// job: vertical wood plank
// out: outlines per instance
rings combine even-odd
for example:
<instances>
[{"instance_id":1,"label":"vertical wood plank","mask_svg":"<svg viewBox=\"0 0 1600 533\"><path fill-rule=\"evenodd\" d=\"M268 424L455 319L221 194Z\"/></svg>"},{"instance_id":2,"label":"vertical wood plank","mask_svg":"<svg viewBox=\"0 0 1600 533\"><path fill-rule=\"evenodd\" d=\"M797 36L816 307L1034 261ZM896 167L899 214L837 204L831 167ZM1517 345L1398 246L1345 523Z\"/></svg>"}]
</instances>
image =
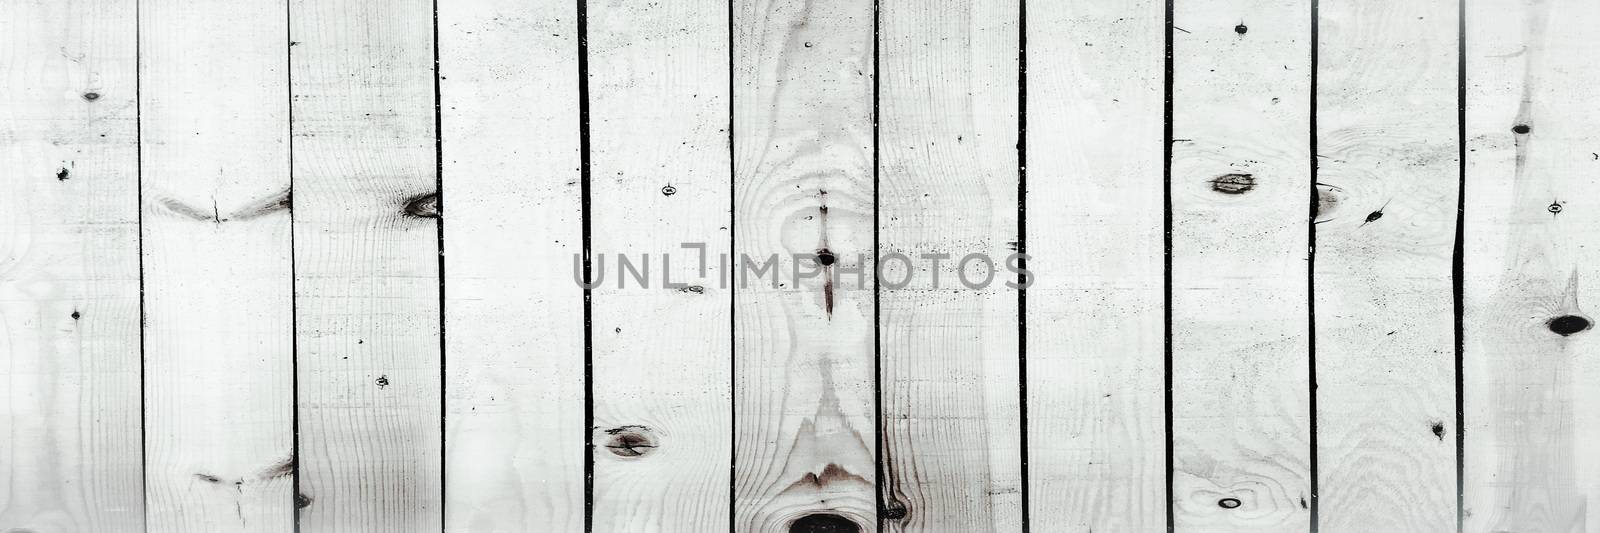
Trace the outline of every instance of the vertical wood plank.
<instances>
[{"instance_id":1,"label":"vertical wood plank","mask_svg":"<svg viewBox=\"0 0 1600 533\"><path fill-rule=\"evenodd\" d=\"M286 6L281 2L144 0L139 6L145 347L146 493L150 531L286 531L293 523L293 362L291 222L287 208L290 183Z\"/></svg>"},{"instance_id":2,"label":"vertical wood plank","mask_svg":"<svg viewBox=\"0 0 1600 533\"><path fill-rule=\"evenodd\" d=\"M1032 526L1041 531L1161 531L1166 527L1166 495L1163 356L1164 344L1163 124L1165 2L1129 0L1115 2L1035 0L1028 3L1028 174L1027 249L1035 281L1027 291L1030 493Z\"/></svg>"},{"instance_id":3,"label":"vertical wood plank","mask_svg":"<svg viewBox=\"0 0 1600 533\"><path fill-rule=\"evenodd\" d=\"M330 2L291 1L295 235L299 442L302 531L423 531L439 529L442 509L440 413L441 400L438 247L432 38L433 6L426 0Z\"/></svg>"},{"instance_id":4,"label":"vertical wood plank","mask_svg":"<svg viewBox=\"0 0 1600 533\"><path fill-rule=\"evenodd\" d=\"M875 56L873 3L850 0L740 0L734 4L734 72L735 252L750 259L755 267L738 266L735 300L735 530L754 532L788 531L791 523L875 530L875 410L873 264L875 214L873 109ZM759 276L754 271L773 258L772 269ZM855 269L862 269L864 280L857 281Z\"/></svg>"},{"instance_id":5,"label":"vertical wood plank","mask_svg":"<svg viewBox=\"0 0 1600 533\"><path fill-rule=\"evenodd\" d=\"M1226 2L1178 1L1174 14L1171 192L1172 419L1174 527L1187 531L1302 531L1310 528L1311 507L1308 265L1310 195L1311 8L1309 0L1237 0Z\"/></svg>"},{"instance_id":6,"label":"vertical wood plank","mask_svg":"<svg viewBox=\"0 0 1600 533\"><path fill-rule=\"evenodd\" d=\"M35 531L140 531L144 526L141 447L137 135L137 57L135 1L108 0L82 3L0 2L0 138L5 138L0 165L0 299L0 368L5 369L0 403L0 517L0 525Z\"/></svg>"},{"instance_id":7,"label":"vertical wood plank","mask_svg":"<svg viewBox=\"0 0 1600 533\"><path fill-rule=\"evenodd\" d=\"M1466 4L1466 124L1464 284L1464 398L1467 429L1465 434L1464 531L1589 531L1600 529L1600 514L1587 507L1600 493L1600 462L1590 450L1600 438L1600 415L1593 408L1600 399L1600 361L1596 361L1593 305L1597 300L1596 266L1600 261L1594 229L1600 222L1600 186L1593 178L1600 165L1594 126L1600 119L1591 99L1600 71L1592 59L1600 50L1591 28L1600 23L1600 7L1591 2L1499 0Z\"/></svg>"},{"instance_id":8,"label":"vertical wood plank","mask_svg":"<svg viewBox=\"0 0 1600 533\"><path fill-rule=\"evenodd\" d=\"M729 67L728 3L723 0L697 0L666 3L593 1L588 6L591 169L591 248L597 264L593 293L594 467L594 531L705 531L729 523L731 399L730 290L720 279L719 259L730 251ZM620 255L643 270L645 284L621 270Z\"/></svg>"},{"instance_id":9,"label":"vertical wood plank","mask_svg":"<svg viewBox=\"0 0 1600 533\"><path fill-rule=\"evenodd\" d=\"M1320 532L1414 531L1419 532L1455 531L1456 450L1454 314L1452 276L1459 163L1456 131L1457 1L1400 2L1364 1L1323 3L1319 9L1318 166L1317 260L1315 266Z\"/></svg>"},{"instance_id":10,"label":"vertical wood plank","mask_svg":"<svg viewBox=\"0 0 1600 533\"><path fill-rule=\"evenodd\" d=\"M880 5L880 116L879 207L880 255L903 254L921 266L908 272L902 262L886 263L886 280L910 280L904 287L881 289L880 324L884 529L890 531L1018 531L1022 527L1017 292L1005 284L1016 279L1004 266L1017 238L1018 40L1020 5L1016 0L979 0L939 3L910 0L886 0Z\"/></svg>"},{"instance_id":11,"label":"vertical wood plank","mask_svg":"<svg viewBox=\"0 0 1600 533\"><path fill-rule=\"evenodd\" d=\"M439 31L444 189L451 211L445 229L446 312L446 530L517 533L529 531L570 532L583 531L585 446L582 288L573 280L575 259L582 253L575 1L529 2L518 0L490 0L469 2L439 2Z\"/></svg>"}]
</instances>

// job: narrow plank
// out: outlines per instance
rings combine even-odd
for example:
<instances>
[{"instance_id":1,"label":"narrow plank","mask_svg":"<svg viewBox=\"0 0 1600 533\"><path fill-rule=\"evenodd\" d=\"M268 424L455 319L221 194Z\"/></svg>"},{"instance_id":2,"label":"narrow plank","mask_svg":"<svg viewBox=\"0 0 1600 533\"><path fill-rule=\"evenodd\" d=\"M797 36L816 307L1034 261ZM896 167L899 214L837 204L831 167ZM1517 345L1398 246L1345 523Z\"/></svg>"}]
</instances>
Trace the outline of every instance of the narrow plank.
<instances>
[{"instance_id":1,"label":"narrow plank","mask_svg":"<svg viewBox=\"0 0 1600 533\"><path fill-rule=\"evenodd\" d=\"M976 0L936 3L913 0L886 0L880 4L880 115L879 208L880 254L903 254L923 267L909 272L903 262L885 263L886 279L905 286L881 288L880 325L884 531L1021 531L1022 520L1017 291L1005 284L1016 279L1004 266L1017 238L1019 1L1015 0Z\"/></svg>"},{"instance_id":2,"label":"narrow plank","mask_svg":"<svg viewBox=\"0 0 1600 533\"><path fill-rule=\"evenodd\" d=\"M1407 2L1361 1L1323 3L1319 11L1317 139L1319 196L1315 281L1320 532L1408 531L1421 533L1455 531L1456 485L1455 353L1452 273L1459 165L1456 129L1457 3L1453 0Z\"/></svg>"},{"instance_id":3,"label":"narrow plank","mask_svg":"<svg viewBox=\"0 0 1600 533\"><path fill-rule=\"evenodd\" d=\"M6 176L0 184L0 266L0 333L8 340L0 348L0 368L5 368L0 405L0 469L0 525L34 531L139 531L144 527L141 447L137 136L137 55L135 2L126 0L77 3L0 2L0 106L0 172Z\"/></svg>"},{"instance_id":4,"label":"narrow plank","mask_svg":"<svg viewBox=\"0 0 1600 533\"><path fill-rule=\"evenodd\" d=\"M302 531L422 531L439 529L442 517L442 478L438 198L436 188L432 4L428 0L329 2L293 0L290 5L292 52L294 220L300 470L300 527Z\"/></svg>"},{"instance_id":5,"label":"narrow plank","mask_svg":"<svg viewBox=\"0 0 1600 533\"><path fill-rule=\"evenodd\" d=\"M1600 436L1600 415L1593 408L1600 399L1600 361L1596 361L1592 305L1600 300L1595 275L1600 253L1593 228L1600 223L1600 185L1592 178L1600 163L1594 126L1600 115L1592 106L1593 87L1600 81L1600 69L1591 60L1600 50L1591 29L1600 23L1600 7L1591 2L1564 0L1526 1L1469 2L1465 13L1466 145L1464 176L1465 197L1463 398L1467 425L1464 446L1464 532L1518 531L1571 532L1600 530L1600 514L1587 507L1600 493L1600 463L1590 450Z\"/></svg>"},{"instance_id":6,"label":"narrow plank","mask_svg":"<svg viewBox=\"0 0 1600 533\"><path fill-rule=\"evenodd\" d=\"M876 464L873 270L875 219L873 107L875 60L873 3L860 1L742 0L734 3L734 190L735 252L756 266L738 268L734 310L735 486L735 531L788 531L790 526L876 529L875 494ZM771 259L774 266L762 276L754 271ZM865 280L857 281L856 269L863 269Z\"/></svg>"},{"instance_id":7,"label":"narrow plank","mask_svg":"<svg viewBox=\"0 0 1600 533\"><path fill-rule=\"evenodd\" d=\"M1309 0L1232 0L1225 2L1178 2L1174 10L1171 196L1172 489L1174 526L1181 531L1308 531L1311 520L1310 422L1308 271L1310 196L1311 7Z\"/></svg>"},{"instance_id":8,"label":"narrow plank","mask_svg":"<svg viewBox=\"0 0 1600 533\"><path fill-rule=\"evenodd\" d=\"M729 523L731 400L730 290L715 267L730 248L729 67L728 3L723 0L665 2L591 2L587 9L591 159L591 249L597 265L593 292L594 531L701 531ZM620 269L622 257L642 269L645 283Z\"/></svg>"},{"instance_id":9,"label":"narrow plank","mask_svg":"<svg viewBox=\"0 0 1600 533\"><path fill-rule=\"evenodd\" d=\"M582 290L574 280L574 263L582 252L575 2L528 2L520 0L489 0L469 2L439 2L439 31L444 191L452 214L445 225L446 331L446 530L517 533L529 531L572 532L583 529L585 443Z\"/></svg>"},{"instance_id":10,"label":"narrow plank","mask_svg":"<svg viewBox=\"0 0 1600 533\"><path fill-rule=\"evenodd\" d=\"M284 531L293 527L293 341L291 220L287 209L290 183L286 6L281 2L145 0L139 5L145 352L146 499L150 531Z\"/></svg>"},{"instance_id":11,"label":"narrow plank","mask_svg":"<svg viewBox=\"0 0 1600 533\"><path fill-rule=\"evenodd\" d=\"M1165 3L1151 0L1121 0L1116 2L1035 0L1028 3L1028 202L1026 244L1035 281L1027 290L1027 342L1031 524L1039 531L1162 531L1166 525L1166 495L1163 356L1164 344L1163 124Z\"/></svg>"}]
</instances>

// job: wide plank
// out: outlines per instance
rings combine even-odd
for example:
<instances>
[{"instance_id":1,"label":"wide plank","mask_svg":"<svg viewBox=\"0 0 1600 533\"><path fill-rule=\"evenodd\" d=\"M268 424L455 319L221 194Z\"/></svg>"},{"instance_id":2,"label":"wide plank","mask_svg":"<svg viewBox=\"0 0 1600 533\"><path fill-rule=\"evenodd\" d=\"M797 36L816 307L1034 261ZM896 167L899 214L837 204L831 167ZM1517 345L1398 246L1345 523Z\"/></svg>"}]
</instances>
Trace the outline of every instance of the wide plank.
<instances>
[{"instance_id":1,"label":"wide plank","mask_svg":"<svg viewBox=\"0 0 1600 533\"><path fill-rule=\"evenodd\" d=\"M1026 292L1029 491L1031 526L1038 531L1166 531L1164 336L1163 127L1165 2L1150 0L1028 0L1026 249L1033 282Z\"/></svg>"},{"instance_id":2,"label":"wide plank","mask_svg":"<svg viewBox=\"0 0 1600 533\"><path fill-rule=\"evenodd\" d=\"M93 2L0 2L0 175L0 328L0 390L0 475L0 526L33 531L143 531L140 328L138 214L136 3L130 0L106 0Z\"/></svg>"},{"instance_id":3,"label":"wide plank","mask_svg":"<svg viewBox=\"0 0 1600 533\"><path fill-rule=\"evenodd\" d=\"M704 531L729 524L731 441L731 286L722 280L720 264L729 251L731 184L728 3L723 0L669 2L589 2L587 12L591 161L591 248L595 266L593 291L593 531Z\"/></svg>"},{"instance_id":4,"label":"wide plank","mask_svg":"<svg viewBox=\"0 0 1600 533\"><path fill-rule=\"evenodd\" d=\"M876 531L875 482L877 478L873 259L875 254L874 121L874 4L852 0L740 0L734 3L734 250L737 256L734 322L735 531L764 533L827 527Z\"/></svg>"},{"instance_id":5,"label":"wide plank","mask_svg":"<svg viewBox=\"0 0 1600 533\"><path fill-rule=\"evenodd\" d=\"M1172 63L1171 256L1171 413L1173 526L1180 531L1287 532L1310 530L1312 516L1310 342L1309 271L1312 178L1310 174L1311 10L1310 0L1231 0L1224 2L1181 1L1174 6Z\"/></svg>"},{"instance_id":6,"label":"wide plank","mask_svg":"<svg viewBox=\"0 0 1600 533\"><path fill-rule=\"evenodd\" d=\"M145 491L149 531L287 531L294 523L294 435L293 284L291 235L287 7L283 2L145 0L139 5L142 221L145 325L144 403L146 468Z\"/></svg>"},{"instance_id":7,"label":"wide plank","mask_svg":"<svg viewBox=\"0 0 1600 533\"><path fill-rule=\"evenodd\" d=\"M1317 137L1318 207L1315 275L1319 532L1405 531L1418 533L1455 531L1456 454L1454 310L1452 276L1459 166L1457 135L1457 2L1450 0L1399 2L1362 0L1321 4L1319 11Z\"/></svg>"},{"instance_id":8,"label":"wide plank","mask_svg":"<svg viewBox=\"0 0 1600 533\"><path fill-rule=\"evenodd\" d=\"M443 187L450 209L444 224L445 279L446 407L445 518L447 531L521 533L529 531L560 533L584 531L585 426L583 292L574 278L583 250L580 197L576 2L528 2L521 0L486 0L439 2L439 52Z\"/></svg>"},{"instance_id":9,"label":"wide plank","mask_svg":"<svg viewBox=\"0 0 1600 533\"><path fill-rule=\"evenodd\" d=\"M442 500L439 249L431 2L425 0L328 2L293 0L291 4L295 259L301 531L426 531L440 528Z\"/></svg>"},{"instance_id":10,"label":"wide plank","mask_svg":"<svg viewBox=\"0 0 1600 533\"><path fill-rule=\"evenodd\" d=\"M1600 117L1592 102L1600 70L1591 60L1600 50L1592 29L1600 22L1600 4L1572 0L1497 0L1467 3L1465 17L1465 189L1463 398L1466 423L1463 470L1463 532L1571 532L1600 530L1600 513L1588 508L1600 494L1600 463L1591 450L1600 437L1600 387L1600 363L1593 326L1600 260L1600 238L1593 229L1600 224L1600 184L1593 178L1600 165L1600 135L1594 128Z\"/></svg>"},{"instance_id":11,"label":"wide plank","mask_svg":"<svg viewBox=\"0 0 1600 533\"><path fill-rule=\"evenodd\" d=\"M1018 67L1020 3L1016 0L970 0L938 3L915 0L887 0L879 3L880 135L878 205L879 255L908 258L885 261L878 334L881 348L882 492L884 531L1020 531L1023 513L1018 340L1018 290L1007 285L1017 279L1005 266L1018 238Z\"/></svg>"}]
</instances>

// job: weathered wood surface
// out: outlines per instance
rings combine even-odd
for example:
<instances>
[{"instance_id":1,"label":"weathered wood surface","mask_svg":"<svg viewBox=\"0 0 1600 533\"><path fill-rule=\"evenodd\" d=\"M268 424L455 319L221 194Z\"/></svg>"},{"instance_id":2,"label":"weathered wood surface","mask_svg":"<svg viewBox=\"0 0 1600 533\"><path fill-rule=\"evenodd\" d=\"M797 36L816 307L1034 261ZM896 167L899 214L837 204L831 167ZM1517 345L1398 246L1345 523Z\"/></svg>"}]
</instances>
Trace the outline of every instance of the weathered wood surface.
<instances>
[{"instance_id":1,"label":"weathered wood surface","mask_svg":"<svg viewBox=\"0 0 1600 533\"><path fill-rule=\"evenodd\" d=\"M1164 410L1163 129L1165 4L1158 1L1034 0L1027 2L1027 175L1026 246L1033 283L1027 290L1028 439L1030 519L1034 531L1164 531L1167 523Z\"/></svg>"},{"instance_id":2,"label":"weathered wood surface","mask_svg":"<svg viewBox=\"0 0 1600 533\"><path fill-rule=\"evenodd\" d=\"M442 510L440 408L439 232L435 142L432 7L428 0L327 2L290 0L293 181L299 453L299 526L301 531L438 531Z\"/></svg>"},{"instance_id":3,"label":"weathered wood surface","mask_svg":"<svg viewBox=\"0 0 1600 533\"><path fill-rule=\"evenodd\" d=\"M1466 114L1464 290L1465 300L1464 398L1466 421L1463 532L1600 530L1600 514L1590 507L1600 490L1600 465L1594 458L1593 443L1600 439L1600 415L1593 407L1600 398L1600 363L1595 360L1592 305L1597 301L1595 231L1600 215L1594 203L1600 192L1592 174L1600 168L1595 127L1600 115L1592 106L1593 87L1600 79L1600 69L1590 60L1600 47L1591 29L1600 21L1600 7L1587 1L1471 1L1466 12Z\"/></svg>"},{"instance_id":4,"label":"weathered wood surface","mask_svg":"<svg viewBox=\"0 0 1600 533\"><path fill-rule=\"evenodd\" d=\"M935 3L912 0L887 0L880 3L878 232L880 257L898 253L919 265L909 271L900 260L885 262L878 327L881 345L882 518L885 531L1015 531L1022 522L1021 433L1018 344L1018 292L1005 285L1015 279L1003 264L1017 238L1019 1L981 0Z\"/></svg>"},{"instance_id":5,"label":"weathered wood surface","mask_svg":"<svg viewBox=\"0 0 1600 533\"><path fill-rule=\"evenodd\" d=\"M0 369L0 479L0 526L37 531L141 531L144 522L140 414L140 350L136 19L132 0L76 3L0 2L0 94L0 251Z\"/></svg>"},{"instance_id":6,"label":"weathered wood surface","mask_svg":"<svg viewBox=\"0 0 1600 533\"><path fill-rule=\"evenodd\" d=\"M1312 515L1310 346L1308 276L1310 218L1311 8L1310 0L1237 0L1226 2L1179 2L1175 5L1173 48L1171 198L1171 411L1173 524L1178 530L1287 532L1309 530Z\"/></svg>"},{"instance_id":7,"label":"weathered wood surface","mask_svg":"<svg viewBox=\"0 0 1600 533\"><path fill-rule=\"evenodd\" d=\"M718 262L729 253L731 192L728 3L724 0L669 2L593 2L587 11L591 159L591 248L597 252L593 293L594 531L701 531L729 524L731 400L730 298L734 287L723 283ZM639 270L645 281L622 269L623 260Z\"/></svg>"},{"instance_id":8,"label":"weathered wood surface","mask_svg":"<svg viewBox=\"0 0 1600 533\"><path fill-rule=\"evenodd\" d=\"M576 3L496 0L439 3L439 25L443 186L448 213L444 222L446 382L445 489L447 531L519 533L528 531L581 532L584 525L585 412L583 290L573 281L574 257L583 252L580 197Z\"/></svg>"},{"instance_id":9,"label":"weathered wood surface","mask_svg":"<svg viewBox=\"0 0 1600 533\"><path fill-rule=\"evenodd\" d=\"M286 531L294 524L294 376L293 281L289 196L290 178L287 7L283 2L192 2L147 0L139 3L139 29L142 241L143 247L145 496L149 531Z\"/></svg>"},{"instance_id":10,"label":"weathered wood surface","mask_svg":"<svg viewBox=\"0 0 1600 533\"><path fill-rule=\"evenodd\" d=\"M739 265L734 305L734 530L766 533L785 530L799 519L852 523L863 530L876 530L875 493L877 476L874 326L876 318L872 276L860 284L845 270L875 269L874 108L875 36L873 4L865 2L785 0L741 0L733 3L734 250L759 266L774 257L775 270L759 276Z\"/></svg>"},{"instance_id":11,"label":"weathered wood surface","mask_svg":"<svg viewBox=\"0 0 1600 533\"><path fill-rule=\"evenodd\" d=\"M1456 108L1434 103L1454 101L1457 89L1458 21L1454 0L1403 2L1367 1L1321 3L1319 14L1317 109L1318 210L1315 273L1317 400L1320 532L1404 531L1417 533L1455 531L1457 435L1452 271L1459 169Z\"/></svg>"},{"instance_id":12,"label":"weathered wood surface","mask_svg":"<svg viewBox=\"0 0 1600 533\"><path fill-rule=\"evenodd\" d=\"M1600 439L1600 364L1591 360L1595 208L1594 57L1600 8L1580 0L1407 1L761 0L679 2L0 0L0 447L0 531L712 531L1599 531L1600 464L1584 446ZM994 261L997 278L980 290L959 283L987 269L956 261L975 251ZM1006 256L1027 251L1030 288L1017 292ZM648 289L618 268L621 253L638 269L649 255ZM883 269L895 287L873 283L885 255L910 256ZM580 288L586 253L599 286Z\"/></svg>"}]
</instances>

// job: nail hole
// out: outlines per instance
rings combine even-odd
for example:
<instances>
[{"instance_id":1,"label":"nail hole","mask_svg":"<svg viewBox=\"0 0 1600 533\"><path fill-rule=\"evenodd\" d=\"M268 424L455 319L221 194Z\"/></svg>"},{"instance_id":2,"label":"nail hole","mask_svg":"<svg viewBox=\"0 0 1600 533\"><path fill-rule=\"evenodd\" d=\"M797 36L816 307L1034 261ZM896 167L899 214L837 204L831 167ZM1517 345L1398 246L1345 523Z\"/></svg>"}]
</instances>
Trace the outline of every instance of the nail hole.
<instances>
[{"instance_id":1,"label":"nail hole","mask_svg":"<svg viewBox=\"0 0 1600 533\"><path fill-rule=\"evenodd\" d=\"M817 252L817 259L818 263L824 266L828 266L834 264L836 260L835 255L830 251L826 249L822 249Z\"/></svg>"},{"instance_id":2,"label":"nail hole","mask_svg":"<svg viewBox=\"0 0 1600 533\"><path fill-rule=\"evenodd\" d=\"M1445 434L1445 430L1444 425L1441 421L1434 421L1431 425L1431 430L1434 435L1441 441L1443 440Z\"/></svg>"},{"instance_id":3,"label":"nail hole","mask_svg":"<svg viewBox=\"0 0 1600 533\"><path fill-rule=\"evenodd\" d=\"M1242 503L1239 499L1233 498L1223 498L1217 502L1220 507L1227 509L1232 509L1240 507Z\"/></svg>"},{"instance_id":4,"label":"nail hole","mask_svg":"<svg viewBox=\"0 0 1600 533\"><path fill-rule=\"evenodd\" d=\"M1568 336L1589 329L1592 325L1589 319L1581 316L1573 315L1565 315L1553 318L1547 321L1547 326L1551 331L1563 336Z\"/></svg>"},{"instance_id":5,"label":"nail hole","mask_svg":"<svg viewBox=\"0 0 1600 533\"><path fill-rule=\"evenodd\" d=\"M675 194L677 190L673 185L667 185L662 187L661 191L664 196L671 196Z\"/></svg>"},{"instance_id":6,"label":"nail hole","mask_svg":"<svg viewBox=\"0 0 1600 533\"><path fill-rule=\"evenodd\" d=\"M1518 124L1513 127L1512 130L1514 133L1521 134L1525 134L1530 133L1531 129L1530 126L1523 124Z\"/></svg>"},{"instance_id":7,"label":"nail hole","mask_svg":"<svg viewBox=\"0 0 1600 533\"><path fill-rule=\"evenodd\" d=\"M82 95L83 99L87 101L93 101L98 100L101 96L98 92L87 92Z\"/></svg>"},{"instance_id":8,"label":"nail hole","mask_svg":"<svg viewBox=\"0 0 1600 533\"><path fill-rule=\"evenodd\" d=\"M1241 23L1241 24L1236 25L1234 29L1236 33L1241 35L1246 34L1248 30L1247 26Z\"/></svg>"},{"instance_id":9,"label":"nail hole","mask_svg":"<svg viewBox=\"0 0 1600 533\"><path fill-rule=\"evenodd\" d=\"M77 320L81 318L81 314L77 311L73 311L70 315L72 319Z\"/></svg>"},{"instance_id":10,"label":"nail hole","mask_svg":"<svg viewBox=\"0 0 1600 533\"><path fill-rule=\"evenodd\" d=\"M1546 208L1551 214L1560 213L1564 208L1557 202L1553 202Z\"/></svg>"},{"instance_id":11,"label":"nail hole","mask_svg":"<svg viewBox=\"0 0 1600 533\"><path fill-rule=\"evenodd\" d=\"M387 387L390 383L390 380L384 375L379 376L374 382L381 388Z\"/></svg>"},{"instance_id":12,"label":"nail hole","mask_svg":"<svg viewBox=\"0 0 1600 533\"><path fill-rule=\"evenodd\" d=\"M804 515L793 522L789 529L790 533L860 533L860 527L854 522L839 515L826 513Z\"/></svg>"},{"instance_id":13,"label":"nail hole","mask_svg":"<svg viewBox=\"0 0 1600 533\"><path fill-rule=\"evenodd\" d=\"M68 177L70 173L68 169L64 167L59 168L55 176L60 181L65 181Z\"/></svg>"}]
</instances>

